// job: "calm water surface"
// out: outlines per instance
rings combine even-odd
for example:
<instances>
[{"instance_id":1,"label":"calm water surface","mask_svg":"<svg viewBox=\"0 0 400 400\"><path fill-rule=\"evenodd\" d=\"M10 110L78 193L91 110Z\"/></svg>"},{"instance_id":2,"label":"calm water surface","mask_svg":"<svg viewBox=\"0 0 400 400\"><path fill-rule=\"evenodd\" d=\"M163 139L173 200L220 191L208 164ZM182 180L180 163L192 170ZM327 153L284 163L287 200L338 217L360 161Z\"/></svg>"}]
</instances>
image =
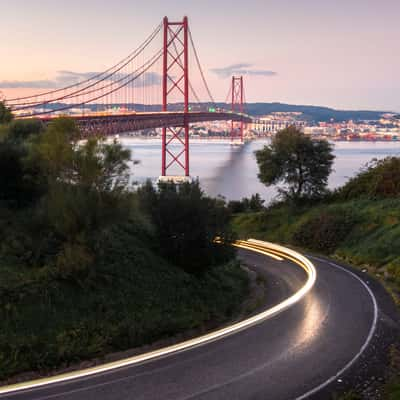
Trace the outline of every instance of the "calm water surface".
<instances>
[{"instance_id":1,"label":"calm water surface","mask_svg":"<svg viewBox=\"0 0 400 400\"><path fill-rule=\"evenodd\" d=\"M260 140L251 142L241 147L234 147L226 142L216 142L192 140L190 156L191 176L199 177L201 185L206 192L212 196L221 195L230 200L248 197L257 192L268 202L277 194L273 188L267 188L258 181L257 174L258 170L255 158L254 152L270 142L266 140ZM336 156L333 172L329 181L329 187L334 188L341 185L357 172L360 168L373 158L382 158L389 155L395 155L400 156L400 142L336 142L334 151ZM132 158L141 163L132 167L132 180L142 182L149 178L155 181L160 174L161 166L161 141L154 139L121 139L122 144L132 151Z\"/></svg>"}]
</instances>

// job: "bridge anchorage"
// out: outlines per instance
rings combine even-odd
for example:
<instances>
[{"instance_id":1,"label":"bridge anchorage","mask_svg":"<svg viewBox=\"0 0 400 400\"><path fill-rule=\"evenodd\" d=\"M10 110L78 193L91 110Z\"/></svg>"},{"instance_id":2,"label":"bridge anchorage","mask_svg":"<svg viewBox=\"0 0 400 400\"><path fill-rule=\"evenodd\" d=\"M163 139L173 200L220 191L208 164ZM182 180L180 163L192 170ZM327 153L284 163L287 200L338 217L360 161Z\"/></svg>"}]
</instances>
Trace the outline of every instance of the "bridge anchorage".
<instances>
[{"instance_id":1,"label":"bridge anchorage","mask_svg":"<svg viewBox=\"0 0 400 400\"><path fill-rule=\"evenodd\" d=\"M46 125L59 115L67 115L75 120L85 138L91 135L113 136L136 131L161 129L162 144L160 181L171 181L181 182L190 180L189 153L189 124L213 121L232 121L230 138L233 143L243 143L244 124L252 120L244 111L245 96L242 77L232 77L232 108L228 111L217 107L206 80L190 30L187 17L177 22L169 21L166 16L140 46L119 62L101 73L97 73L81 81L59 88L18 98L6 98L6 103L17 118L38 118ZM189 49L195 62L206 101L201 101L189 77Z\"/></svg>"}]
</instances>

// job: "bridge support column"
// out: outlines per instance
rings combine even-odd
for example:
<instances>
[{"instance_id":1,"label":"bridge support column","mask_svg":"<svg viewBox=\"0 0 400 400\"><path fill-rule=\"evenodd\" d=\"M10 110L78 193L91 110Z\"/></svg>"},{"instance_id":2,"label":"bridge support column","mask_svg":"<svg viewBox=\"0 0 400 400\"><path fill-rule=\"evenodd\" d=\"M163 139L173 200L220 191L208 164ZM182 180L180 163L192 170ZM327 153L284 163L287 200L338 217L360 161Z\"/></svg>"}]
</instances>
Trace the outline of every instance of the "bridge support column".
<instances>
[{"instance_id":1,"label":"bridge support column","mask_svg":"<svg viewBox=\"0 0 400 400\"><path fill-rule=\"evenodd\" d=\"M244 99L243 80L243 76L238 77L232 76L232 85L231 89L232 97L232 104L231 108L232 112L237 113L243 113L244 111L243 101ZM234 143L238 141L243 144L244 123L243 120L234 122L232 119L231 128L231 142Z\"/></svg>"},{"instance_id":2,"label":"bridge support column","mask_svg":"<svg viewBox=\"0 0 400 400\"><path fill-rule=\"evenodd\" d=\"M189 68L188 64L189 60L188 49L188 20L185 16L181 22L170 22L166 16L164 22L163 68L162 87L163 100L162 111L169 111L169 104L174 103L183 103L183 110L185 114L189 112ZM185 115L182 126L174 127L166 126L162 128L162 169L161 173L162 177L171 176L184 176L189 177L190 172L189 165L189 124ZM174 175L168 175L169 169Z\"/></svg>"}]
</instances>

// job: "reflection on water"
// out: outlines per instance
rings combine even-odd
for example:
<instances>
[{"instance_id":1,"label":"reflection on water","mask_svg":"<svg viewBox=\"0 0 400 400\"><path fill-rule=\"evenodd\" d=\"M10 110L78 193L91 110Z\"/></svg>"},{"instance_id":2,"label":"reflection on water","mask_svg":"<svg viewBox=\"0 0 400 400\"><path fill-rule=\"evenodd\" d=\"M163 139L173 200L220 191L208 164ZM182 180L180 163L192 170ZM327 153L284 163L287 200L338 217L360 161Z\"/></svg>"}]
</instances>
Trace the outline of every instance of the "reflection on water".
<instances>
[{"instance_id":1,"label":"reflection on water","mask_svg":"<svg viewBox=\"0 0 400 400\"><path fill-rule=\"evenodd\" d=\"M269 201L277 194L273 188L267 188L259 182L257 176L258 170L255 158L254 152L267 144L268 140L253 141L241 147L235 147L226 142L219 141L210 142L192 140L190 146L190 159L191 175L199 178L202 186L207 193L213 196L222 195L229 199L239 199L243 197L248 197L257 192L261 194L264 199ZM336 158L333 172L329 180L329 186L333 188L341 185L365 164L373 158L382 158L388 155L395 155L400 156L400 143L392 142L383 143L359 142L336 142L335 147ZM132 151L132 156L135 160L139 160L141 164L133 166L133 179L140 182L149 178L156 181L160 173L161 167L161 141L156 139L121 139L122 143ZM181 171L170 171L170 174L178 173Z\"/></svg>"}]
</instances>

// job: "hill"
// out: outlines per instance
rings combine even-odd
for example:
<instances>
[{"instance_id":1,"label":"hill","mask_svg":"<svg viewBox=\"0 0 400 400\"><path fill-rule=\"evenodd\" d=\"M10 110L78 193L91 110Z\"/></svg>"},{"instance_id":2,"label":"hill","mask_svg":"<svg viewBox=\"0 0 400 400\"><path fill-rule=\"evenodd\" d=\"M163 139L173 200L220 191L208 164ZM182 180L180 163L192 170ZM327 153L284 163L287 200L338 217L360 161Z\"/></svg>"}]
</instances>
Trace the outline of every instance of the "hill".
<instances>
[{"instance_id":1,"label":"hill","mask_svg":"<svg viewBox=\"0 0 400 400\"><path fill-rule=\"evenodd\" d=\"M229 212L222 201L207 197L196 182L183 184L178 187L172 184L159 185L156 191L151 184L135 192L129 184L131 154L118 143L108 143L98 138L90 138L84 143L78 143L82 135L72 119L58 118L46 127L36 120L19 120L0 124L0 231L0 381L25 372L46 373L113 352L137 347L197 328L202 330L214 326L232 315L239 307L247 294L248 276L235 258L235 250L226 243L215 244L214 238L218 236L223 240L230 237Z\"/></svg>"},{"instance_id":2,"label":"hill","mask_svg":"<svg viewBox=\"0 0 400 400\"><path fill-rule=\"evenodd\" d=\"M275 112L299 112L303 113L302 118L311 121L328 121L333 120L338 122L352 120L356 121L369 120L379 120L384 111L354 110L338 110L331 108L319 106L305 105L294 105L276 102L270 103L259 102L261 103L246 103L246 112L253 116L260 116ZM128 109L134 109L138 112L153 112L161 110L161 105L130 104ZM92 104L85 106L93 111L98 109L102 109L103 105ZM171 111L183 109L181 104L172 104L169 106ZM198 107L215 107L210 103L202 103L198 105L193 105L194 110ZM224 103L217 103L216 106L221 108L230 109L232 105ZM116 104L112 107L123 108L127 106L124 104ZM52 107L56 106L62 108L64 104L60 103L52 105Z\"/></svg>"},{"instance_id":3,"label":"hill","mask_svg":"<svg viewBox=\"0 0 400 400\"><path fill-rule=\"evenodd\" d=\"M306 119L314 121L328 121L332 119L335 121L343 121L352 120L356 121L365 120L379 120L380 116L385 112L383 111L353 110L338 110L331 108L318 106L304 105L293 105L281 103L250 103L246 105L249 114L257 116L268 114L272 112L301 112Z\"/></svg>"}]
</instances>

